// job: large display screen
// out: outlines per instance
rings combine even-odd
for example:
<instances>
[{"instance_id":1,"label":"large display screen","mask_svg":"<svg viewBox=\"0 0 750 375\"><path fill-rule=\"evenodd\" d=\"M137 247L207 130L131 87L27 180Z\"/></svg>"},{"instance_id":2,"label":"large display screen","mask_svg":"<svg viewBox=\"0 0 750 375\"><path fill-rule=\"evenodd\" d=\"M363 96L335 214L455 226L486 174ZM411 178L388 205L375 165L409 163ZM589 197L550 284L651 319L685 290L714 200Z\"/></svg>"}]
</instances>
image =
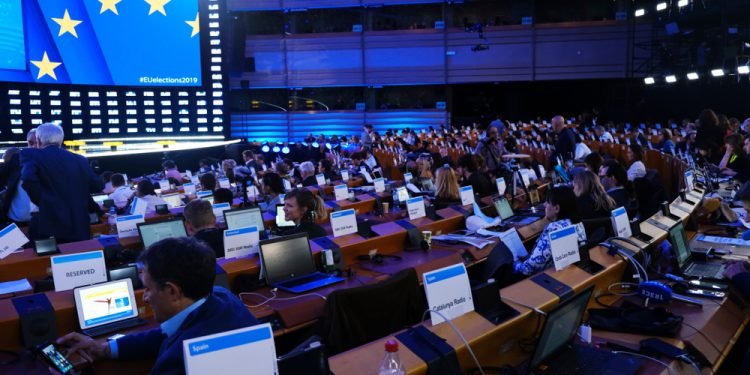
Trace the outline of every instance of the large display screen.
<instances>
[{"instance_id":1,"label":"large display screen","mask_svg":"<svg viewBox=\"0 0 750 375\"><path fill-rule=\"evenodd\" d=\"M202 86L200 39L199 0L1 0L0 5L0 81L69 84L140 86Z\"/></svg>"}]
</instances>

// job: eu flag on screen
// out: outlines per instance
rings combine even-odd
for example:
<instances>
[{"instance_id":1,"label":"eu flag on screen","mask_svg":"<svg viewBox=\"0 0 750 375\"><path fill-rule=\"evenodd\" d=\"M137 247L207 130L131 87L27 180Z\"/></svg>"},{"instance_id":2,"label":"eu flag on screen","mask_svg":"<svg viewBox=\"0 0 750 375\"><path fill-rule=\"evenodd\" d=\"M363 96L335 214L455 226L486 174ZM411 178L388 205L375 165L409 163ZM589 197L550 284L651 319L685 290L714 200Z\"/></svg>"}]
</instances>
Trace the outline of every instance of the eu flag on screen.
<instances>
[{"instance_id":1,"label":"eu flag on screen","mask_svg":"<svg viewBox=\"0 0 750 375\"><path fill-rule=\"evenodd\" d=\"M8 7L0 7L0 52L8 48L12 53L0 55L0 80L7 81L104 85L153 86L201 86L200 32L198 0L1 0L0 4L10 3Z\"/></svg>"}]
</instances>

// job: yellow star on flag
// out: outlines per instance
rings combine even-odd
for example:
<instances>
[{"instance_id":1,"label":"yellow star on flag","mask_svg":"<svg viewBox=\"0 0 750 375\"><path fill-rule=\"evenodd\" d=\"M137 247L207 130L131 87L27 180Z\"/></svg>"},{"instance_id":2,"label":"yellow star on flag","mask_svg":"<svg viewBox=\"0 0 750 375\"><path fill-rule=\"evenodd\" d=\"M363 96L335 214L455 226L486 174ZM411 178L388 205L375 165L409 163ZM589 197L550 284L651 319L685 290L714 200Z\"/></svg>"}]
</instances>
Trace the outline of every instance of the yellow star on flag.
<instances>
[{"instance_id":1,"label":"yellow star on flag","mask_svg":"<svg viewBox=\"0 0 750 375\"><path fill-rule=\"evenodd\" d=\"M102 4L101 8L100 13L101 14L108 10L112 12L117 15L119 15L116 5L122 1L123 0L100 0L98 1Z\"/></svg>"},{"instance_id":2,"label":"yellow star on flag","mask_svg":"<svg viewBox=\"0 0 750 375\"><path fill-rule=\"evenodd\" d=\"M164 6L168 3L172 1L170 0L146 0L144 1L150 5L149 16L158 11L165 16L166 16L166 12L164 8Z\"/></svg>"},{"instance_id":3,"label":"yellow star on flag","mask_svg":"<svg viewBox=\"0 0 750 375\"><path fill-rule=\"evenodd\" d=\"M76 20L71 19L68 11L66 8L63 18L52 18L53 21L60 25L60 30L58 36L62 36L66 33L71 33L74 37L78 38L78 36L75 27L82 23L82 21Z\"/></svg>"},{"instance_id":4,"label":"yellow star on flag","mask_svg":"<svg viewBox=\"0 0 750 375\"><path fill-rule=\"evenodd\" d=\"M188 25L192 27L192 31L191 38L198 34L199 34L200 30L199 18L199 14L198 12L194 21L185 21Z\"/></svg>"},{"instance_id":5,"label":"yellow star on flag","mask_svg":"<svg viewBox=\"0 0 750 375\"><path fill-rule=\"evenodd\" d=\"M57 81L57 78L54 69L63 64L59 62L52 62L49 60L47 52L45 50L42 61L31 61L32 64L39 68L39 72L37 77L37 81L46 75L47 75Z\"/></svg>"}]
</instances>

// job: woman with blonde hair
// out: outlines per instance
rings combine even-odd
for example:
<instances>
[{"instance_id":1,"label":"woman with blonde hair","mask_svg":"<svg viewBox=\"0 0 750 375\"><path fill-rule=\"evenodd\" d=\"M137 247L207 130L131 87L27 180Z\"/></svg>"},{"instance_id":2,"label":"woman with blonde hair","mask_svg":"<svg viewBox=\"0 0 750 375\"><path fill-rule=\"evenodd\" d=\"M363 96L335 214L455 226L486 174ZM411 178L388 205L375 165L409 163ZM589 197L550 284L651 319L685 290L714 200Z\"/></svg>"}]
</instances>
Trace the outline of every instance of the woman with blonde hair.
<instances>
[{"instance_id":1,"label":"woman with blonde hair","mask_svg":"<svg viewBox=\"0 0 750 375\"><path fill-rule=\"evenodd\" d=\"M590 171L582 171L575 175L573 179L573 189L576 197L576 203L578 212L582 220L589 219L606 217L610 216L611 212L615 208L615 202L607 193L600 181L598 176Z\"/></svg>"},{"instance_id":2,"label":"woman with blonde hair","mask_svg":"<svg viewBox=\"0 0 750 375\"><path fill-rule=\"evenodd\" d=\"M436 170L435 195L434 203L437 210L452 205L461 204L460 195L460 189L456 175L453 170L453 169L447 166L443 166Z\"/></svg>"}]
</instances>

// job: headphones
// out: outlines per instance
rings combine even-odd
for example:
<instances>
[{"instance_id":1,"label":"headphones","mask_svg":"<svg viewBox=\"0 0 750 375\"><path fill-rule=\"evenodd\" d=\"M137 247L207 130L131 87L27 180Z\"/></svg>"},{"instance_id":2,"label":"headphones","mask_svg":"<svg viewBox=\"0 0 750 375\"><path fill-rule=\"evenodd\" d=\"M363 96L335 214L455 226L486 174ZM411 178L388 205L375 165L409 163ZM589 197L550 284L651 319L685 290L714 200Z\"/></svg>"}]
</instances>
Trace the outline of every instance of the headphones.
<instances>
[{"instance_id":1,"label":"headphones","mask_svg":"<svg viewBox=\"0 0 750 375\"><path fill-rule=\"evenodd\" d=\"M390 259L394 261L394 262L398 262L402 261L402 257L395 255L391 255L375 254L374 256L366 255L360 255L356 257L357 260L362 261L371 262L371 263L380 265L385 263L386 259Z\"/></svg>"}]
</instances>

